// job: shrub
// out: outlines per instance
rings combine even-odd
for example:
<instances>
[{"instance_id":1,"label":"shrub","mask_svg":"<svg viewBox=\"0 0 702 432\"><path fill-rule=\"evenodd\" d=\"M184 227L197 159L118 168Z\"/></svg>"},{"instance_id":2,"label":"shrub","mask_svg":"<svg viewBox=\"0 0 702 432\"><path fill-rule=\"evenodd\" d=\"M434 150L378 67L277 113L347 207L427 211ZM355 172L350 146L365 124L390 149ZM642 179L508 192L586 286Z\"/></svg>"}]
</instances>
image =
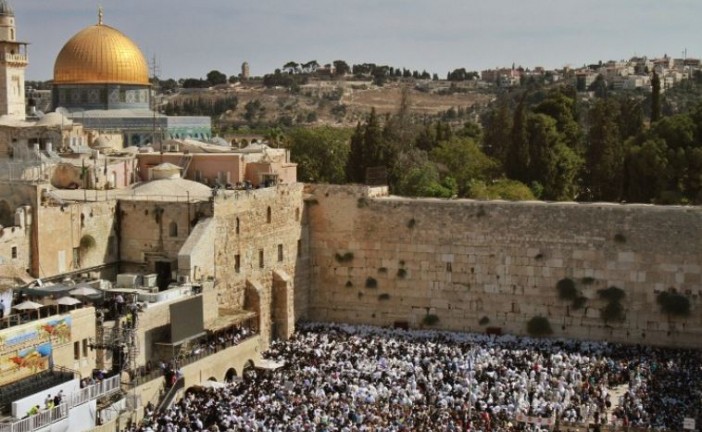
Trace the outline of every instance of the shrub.
<instances>
[{"instance_id":1,"label":"shrub","mask_svg":"<svg viewBox=\"0 0 702 432\"><path fill-rule=\"evenodd\" d=\"M359 208L363 208L368 206L369 205L369 201L368 198L364 197L362 197L357 200L357 207Z\"/></svg>"},{"instance_id":2,"label":"shrub","mask_svg":"<svg viewBox=\"0 0 702 432\"><path fill-rule=\"evenodd\" d=\"M351 252L347 252L343 254L337 253L336 252L335 257L336 261L340 263L345 263L353 261L355 255Z\"/></svg>"},{"instance_id":3,"label":"shrub","mask_svg":"<svg viewBox=\"0 0 702 432\"><path fill-rule=\"evenodd\" d=\"M595 281L596 280L592 277L584 277L581 279L581 283L585 285L592 285Z\"/></svg>"},{"instance_id":4,"label":"shrub","mask_svg":"<svg viewBox=\"0 0 702 432\"><path fill-rule=\"evenodd\" d=\"M569 301L575 300L578 295L578 293L573 280L569 278L565 278L558 281L556 288L557 287L559 298L563 300L571 300Z\"/></svg>"},{"instance_id":5,"label":"shrub","mask_svg":"<svg viewBox=\"0 0 702 432\"><path fill-rule=\"evenodd\" d=\"M379 301L385 301L390 299L390 295L387 293L383 293L378 296Z\"/></svg>"},{"instance_id":6,"label":"shrub","mask_svg":"<svg viewBox=\"0 0 702 432\"><path fill-rule=\"evenodd\" d=\"M614 241L621 244L626 243L626 238L623 234L619 233L616 233L614 237Z\"/></svg>"},{"instance_id":7,"label":"shrub","mask_svg":"<svg viewBox=\"0 0 702 432\"><path fill-rule=\"evenodd\" d=\"M601 311L601 317L606 323L613 322L620 322L624 321L625 317L625 311L623 305L618 301L610 301Z\"/></svg>"},{"instance_id":8,"label":"shrub","mask_svg":"<svg viewBox=\"0 0 702 432\"><path fill-rule=\"evenodd\" d=\"M376 279L372 277L368 277L366 280L366 285L365 283L366 288L377 288L378 284Z\"/></svg>"},{"instance_id":9,"label":"shrub","mask_svg":"<svg viewBox=\"0 0 702 432\"><path fill-rule=\"evenodd\" d=\"M428 326L432 326L438 323L439 322L439 318L437 315L433 314L427 314L423 319L423 324Z\"/></svg>"},{"instance_id":10,"label":"shrub","mask_svg":"<svg viewBox=\"0 0 702 432\"><path fill-rule=\"evenodd\" d=\"M486 315L479 320L479 325L483 326L489 324L490 320Z\"/></svg>"},{"instance_id":11,"label":"shrub","mask_svg":"<svg viewBox=\"0 0 702 432\"><path fill-rule=\"evenodd\" d=\"M579 296L574 300L573 301L572 306L573 310L578 310L583 308L587 302L588 298L583 296Z\"/></svg>"},{"instance_id":12,"label":"shrub","mask_svg":"<svg viewBox=\"0 0 702 432\"><path fill-rule=\"evenodd\" d=\"M533 259L538 260L542 260L544 257L543 253L539 253L533 257L535 258Z\"/></svg>"},{"instance_id":13,"label":"shrub","mask_svg":"<svg viewBox=\"0 0 702 432\"><path fill-rule=\"evenodd\" d=\"M553 333L549 320L546 318L541 316L533 317L533 318L527 322L527 331L529 335L536 337L540 337L549 335Z\"/></svg>"},{"instance_id":14,"label":"shrub","mask_svg":"<svg viewBox=\"0 0 702 432\"><path fill-rule=\"evenodd\" d=\"M407 227L410 229L414 228L416 224L416 220L413 218L409 220L407 224Z\"/></svg>"},{"instance_id":15,"label":"shrub","mask_svg":"<svg viewBox=\"0 0 702 432\"><path fill-rule=\"evenodd\" d=\"M399 268L397 272L397 276L400 278L405 278L407 275L407 270L403 268Z\"/></svg>"},{"instance_id":16,"label":"shrub","mask_svg":"<svg viewBox=\"0 0 702 432\"><path fill-rule=\"evenodd\" d=\"M345 285L348 289L349 288L353 287L353 284L351 280L348 280Z\"/></svg>"},{"instance_id":17,"label":"shrub","mask_svg":"<svg viewBox=\"0 0 702 432\"><path fill-rule=\"evenodd\" d=\"M673 316L689 316L691 306L690 301L686 296L673 292L661 292L657 297L657 301L660 306L663 313Z\"/></svg>"},{"instance_id":18,"label":"shrub","mask_svg":"<svg viewBox=\"0 0 702 432\"><path fill-rule=\"evenodd\" d=\"M610 288L598 290L598 294L601 299L606 300L611 303L614 302L619 302L626 296L625 292L621 289L612 285Z\"/></svg>"},{"instance_id":19,"label":"shrub","mask_svg":"<svg viewBox=\"0 0 702 432\"><path fill-rule=\"evenodd\" d=\"M93 236L87 234L83 236L82 236L80 240L80 248L83 249L90 249L96 246L96 242Z\"/></svg>"},{"instance_id":20,"label":"shrub","mask_svg":"<svg viewBox=\"0 0 702 432\"><path fill-rule=\"evenodd\" d=\"M378 270L378 272L382 274L386 274L388 270L386 267L380 267Z\"/></svg>"}]
</instances>

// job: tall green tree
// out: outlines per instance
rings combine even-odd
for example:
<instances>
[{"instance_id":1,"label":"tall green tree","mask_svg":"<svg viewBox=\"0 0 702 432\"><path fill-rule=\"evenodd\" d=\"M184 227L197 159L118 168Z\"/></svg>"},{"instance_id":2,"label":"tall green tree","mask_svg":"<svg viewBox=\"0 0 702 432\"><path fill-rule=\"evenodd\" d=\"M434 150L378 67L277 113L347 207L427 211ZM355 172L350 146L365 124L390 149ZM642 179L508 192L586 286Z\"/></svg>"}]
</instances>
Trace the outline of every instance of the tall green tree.
<instances>
[{"instance_id":1,"label":"tall green tree","mask_svg":"<svg viewBox=\"0 0 702 432\"><path fill-rule=\"evenodd\" d=\"M350 150L348 160L347 158L346 173L347 181L353 183L363 183L365 180L364 153L364 137L363 139L364 129L362 125L359 121L350 141Z\"/></svg>"},{"instance_id":2,"label":"tall green tree","mask_svg":"<svg viewBox=\"0 0 702 432\"><path fill-rule=\"evenodd\" d=\"M488 180L499 177L501 172L499 163L484 154L474 140L466 138L455 138L441 143L430 153L430 159L438 164L445 169L446 173L455 179L458 187L458 193L460 197L467 197L470 190L470 182L473 180Z\"/></svg>"},{"instance_id":3,"label":"tall green tree","mask_svg":"<svg viewBox=\"0 0 702 432\"><path fill-rule=\"evenodd\" d=\"M660 78L654 70L651 80L652 91L651 100L651 123L658 121L661 117L661 83Z\"/></svg>"},{"instance_id":4,"label":"tall green tree","mask_svg":"<svg viewBox=\"0 0 702 432\"><path fill-rule=\"evenodd\" d=\"M626 152L619 128L620 122L620 104L612 99L598 99L588 114L590 127L588 137L589 144L586 157L588 169L587 183L592 200L618 201L622 198L624 183L624 164Z\"/></svg>"},{"instance_id":5,"label":"tall green tree","mask_svg":"<svg viewBox=\"0 0 702 432\"><path fill-rule=\"evenodd\" d=\"M302 128L296 129L289 133L290 148L292 161L298 164L298 179L303 182L342 184L345 183L346 177L345 169L349 156L349 142L352 132L348 129L325 127L315 128Z\"/></svg>"},{"instance_id":6,"label":"tall green tree","mask_svg":"<svg viewBox=\"0 0 702 432\"><path fill-rule=\"evenodd\" d=\"M512 125L512 113L510 112L509 99L506 97L502 97L498 101L496 106L489 112L484 130L483 148L486 154L499 160L504 166L506 163L506 158L510 148Z\"/></svg>"},{"instance_id":7,"label":"tall green tree","mask_svg":"<svg viewBox=\"0 0 702 432\"><path fill-rule=\"evenodd\" d=\"M527 122L526 95L521 99L514 112L510 140L510 146L505 159L505 170L508 177L525 183L530 183L529 171L530 159L529 138L527 128Z\"/></svg>"}]
</instances>

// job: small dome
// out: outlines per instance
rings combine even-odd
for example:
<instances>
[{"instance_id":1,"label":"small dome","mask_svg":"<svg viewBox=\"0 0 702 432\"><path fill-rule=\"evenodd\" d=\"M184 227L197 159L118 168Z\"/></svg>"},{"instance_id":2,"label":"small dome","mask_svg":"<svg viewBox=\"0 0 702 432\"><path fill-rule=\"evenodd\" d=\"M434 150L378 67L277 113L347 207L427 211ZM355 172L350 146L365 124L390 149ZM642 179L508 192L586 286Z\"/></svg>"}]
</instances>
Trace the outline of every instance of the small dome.
<instances>
[{"instance_id":1,"label":"small dome","mask_svg":"<svg viewBox=\"0 0 702 432\"><path fill-rule=\"evenodd\" d=\"M164 179L154 180L137 185L133 190L135 195L140 196L162 197L175 196L208 199L212 194L212 190L206 185L196 182L180 178Z\"/></svg>"},{"instance_id":2,"label":"small dome","mask_svg":"<svg viewBox=\"0 0 702 432\"><path fill-rule=\"evenodd\" d=\"M14 17L14 12L12 7L8 1L6 0L0 0L0 16L5 16Z\"/></svg>"},{"instance_id":3,"label":"small dome","mask_svg":"<svg viewBox=\"0 0 702 432\"><path fill-rule=\"evenodd\" d=\"M150 85L148 64L142 52L132 40L118 30L103 24L97 24L84 29L71 38L64 46L57 57L54 68L54 85L69 84L117 84Z\"/></svg>"},{"instance_id":4,"label":"small dome","mask_svg":"<svg viewBox=\"0 0 702 432\"><path fill-rule=\"evenodd\" d=\"M112 148L112 146L109 141L105 136L100 136L94 140L92 146L93 148L101 150L104 150Z\"/></svg>"},{"instance_id":5,"label":"small dome","mask_svg":"<svg viewBox=\"0 0 702 432\"><path fill-rule=\"evenodd\" d=\"M56 111L51 113L45 114L42 118L37 121L36 126L52 127L59 126L67 126L72 125L72 121Z\"/></svg>"}]
</instances>

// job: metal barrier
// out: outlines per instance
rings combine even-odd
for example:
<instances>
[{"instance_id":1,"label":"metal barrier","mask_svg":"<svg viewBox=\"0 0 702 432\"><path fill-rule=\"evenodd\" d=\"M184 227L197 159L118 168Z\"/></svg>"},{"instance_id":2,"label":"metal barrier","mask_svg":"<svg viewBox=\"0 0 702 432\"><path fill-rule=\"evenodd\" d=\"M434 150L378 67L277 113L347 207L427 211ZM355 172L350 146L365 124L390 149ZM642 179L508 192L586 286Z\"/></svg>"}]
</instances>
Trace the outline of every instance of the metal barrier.
<instances>
[{"instance_id":1,"label":"metal barrier","mask_svg":"<svg viewBox=\"0 0 702 432\"><path fill-rule=\"evenodd\" d=\"M8 423L0 425L0 432L30 432L47 426L58 421L66 419L68 417L69 407L67 403L62 403L57 407L39 413L17 421L13 423Z\"/></svg>"}]
</instances>

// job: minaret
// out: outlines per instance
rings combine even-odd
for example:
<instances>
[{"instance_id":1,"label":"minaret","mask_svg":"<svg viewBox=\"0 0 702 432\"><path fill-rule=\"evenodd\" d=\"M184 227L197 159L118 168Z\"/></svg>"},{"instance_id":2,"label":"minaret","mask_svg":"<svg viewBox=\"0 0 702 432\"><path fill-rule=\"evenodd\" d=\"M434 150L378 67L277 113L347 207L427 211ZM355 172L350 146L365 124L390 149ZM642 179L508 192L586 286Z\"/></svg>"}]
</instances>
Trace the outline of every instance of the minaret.
<instances>
[{"instance_id":1,"label":"minaret","mask_svg":"<svg viewBox=\"0 0 702 432\"><path fill-rule=\"evenodd\" d=\"M16 41L15 15L12 8L7 0L0 0L0 115L7 115L22 120L26 119L25 92L25 70L28 64L27 43Z\"/></svg>"}]
</instances>

